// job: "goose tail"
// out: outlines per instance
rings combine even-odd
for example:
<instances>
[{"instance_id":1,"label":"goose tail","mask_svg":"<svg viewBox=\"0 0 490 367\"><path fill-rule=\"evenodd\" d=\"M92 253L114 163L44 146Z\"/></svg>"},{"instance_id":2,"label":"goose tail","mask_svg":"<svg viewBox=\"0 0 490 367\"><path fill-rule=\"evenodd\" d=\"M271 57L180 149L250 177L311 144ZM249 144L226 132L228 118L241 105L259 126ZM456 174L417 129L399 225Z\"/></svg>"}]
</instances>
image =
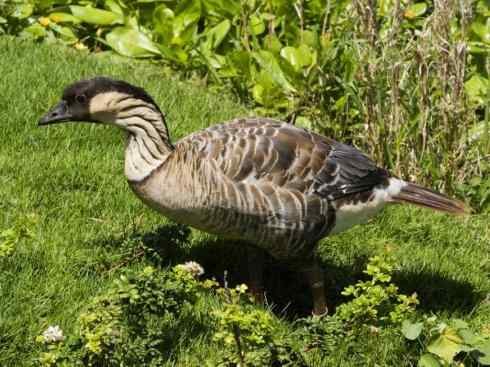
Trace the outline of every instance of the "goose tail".
<instances>
[{"instance_id":1,"label":"goose tail","mask_svg":"<svg viewBox=\"0 0 490 367\"><path fill-rule=\"evenodd\" d=\"M404 185L400 185L398 193L390 195L390 202L397 203L407 203L439 211L457 215L462 215L469 214L471 211L469 207L461 201L450 198L443 194L413 183L402 181ZM401 180L394 179L399 182Z\"/></svg>"}]
</instances>

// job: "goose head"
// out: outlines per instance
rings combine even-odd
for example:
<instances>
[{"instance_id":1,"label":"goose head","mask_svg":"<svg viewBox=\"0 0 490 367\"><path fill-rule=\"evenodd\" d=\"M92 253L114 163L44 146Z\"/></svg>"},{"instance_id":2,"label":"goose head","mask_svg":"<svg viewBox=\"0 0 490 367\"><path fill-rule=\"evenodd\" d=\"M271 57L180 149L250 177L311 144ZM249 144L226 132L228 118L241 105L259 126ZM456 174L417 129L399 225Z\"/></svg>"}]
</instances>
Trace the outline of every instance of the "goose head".
<instances>
[{"instance_id":1,"label":"goose head","mask_svg":"<svg viewBox=\"0 0 490 367\"><path fill-rule=\"evenodd\" d=\"M98 123L113 124L121 128L126 129L125 118L132 110L139 109L162 115L161 111L152 98L141 88L132 85L124 81L116 80L106 77L96 77L91 79L78 81L66 87L63 93L61 100L54 106L38 121L39 126L65 122L78 122L82 121Z\"/></svg>"}]
</instances>

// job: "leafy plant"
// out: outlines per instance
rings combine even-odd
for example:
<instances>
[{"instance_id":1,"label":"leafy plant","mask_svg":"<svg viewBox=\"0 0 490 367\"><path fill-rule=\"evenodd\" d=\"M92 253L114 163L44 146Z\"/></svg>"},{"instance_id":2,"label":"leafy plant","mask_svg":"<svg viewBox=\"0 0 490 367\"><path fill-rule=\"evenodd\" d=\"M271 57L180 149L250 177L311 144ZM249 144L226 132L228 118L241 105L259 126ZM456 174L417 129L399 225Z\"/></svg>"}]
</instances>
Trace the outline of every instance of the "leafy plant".
<instances>
[{"instance_id":1,"label":"leafy plant","mask_svg":"<svg viewBox=\"0 0 490 367\"><path fill-rule=\"evenodd\" d=\"M342 304L337 308L336 313L340 320L356 326L363 325L372 325L377 326L387 324L395 324L399 323L408 315L414 311L414 307L419 303L416 294L409 296L398 293L398 288L395 284L391 283L391 274L393 270L393 266L379 256L371 257L364 273L372 278L367 281L361 281L354 285L346 287L342 293L345 296L350 296L354 298L350 301Z\"/></svg>"},{"instance_id":2,"label":"leafy plant","mask_svg":"<svg viewBox=\"0 0 490 367\"><path fill-rule=\"evenodd\" d=\"M34 237L33 228L37 222L37 218L34 216L27 216L18 221L12 228L9 228L0 232L0 259L10 256L15 250L16 245L21 241L25 239L31 239Z\"/></svg>"},{"instance_id":3,"label":"leafy plant","mask_svg":"<svg viewBox=\"0 0 490 367\"><path fill-rule=\"evenodd\" d=\"M333 315L307 317L294 322L295 332L286 336L271 314L262 309L253 306L246 292L246 286L242 285L233 289L219 288L218 292L225 301L223 309L215 312L218 322L218 330L214 337L215 341L228 347L223 350L222 360L225 365L234 364L257 366L270 365L276 363L283 365L309 365L307 361L319 353L324 358L336 353L364 353L358 345L368 345L367 340L374 334L391 334L400 327L402 320L413 313L414 307L418 302L416 295L408 296L398 293L398 288L390 282L393 268L387 261L379 257L372 257L365 273L371 276L372 280L359 282L355 285L347 287L343 293L354 298L340 305Z\"/></svg>"},{"instance_id":4,"label":"leafy plant","mask_svg":"<svg viewBox=\"0 0 490 367\"><path fill-rule=\"evenodd\" d=\"M111 288L103 295L96 297L79 317L80 335L69 336L66 341L46 342L46 338L41 335L38 339L46 350L40 355L40 361L44 366L57 365L72 365L107 366L144 364L155 365L162 361L184 316L191 311L192 305L197 302L199 292L213 285L210 281L200 282L184 266L176 266L168 271L159 271L149 266L138 272L127 272L116 280Z\"/></svg>"},{"instance_id":5,"label":"leafy plant","mask_svg":"<svg viewBox=\"0 0 490 367\"><path fill-rule=\"evenodd\" d=\"M247 287L243 284L233 289L229 289L226 284L224 288L219 288L218 292L225 301L223 309L215 312L218 323L218 330L214 335L214 340L225 346L221 356L223 365L260 366L279 364L283 366L299 366L302 358L298 350L294 350L291 342L281 330L271 313L266 310L254 306L251 299L246 293Z\"/></svg>"},{"instance_id":6,"label":"leafy plant","mask_svg":"<svg viewBox=\"0 0 490 367\"><path fill-rule=\"evenodd\" d=\"M443 322L437 322L436 316L426 318L422 321L414 323L408 320L403 320L402 331L403 335L409 340L417 340L422 353L419 360L418 365L424 367L460 366L473 361L474 362L484 366L490 365L490 335L479 334L472 331L467 323L459 319L452 320L447 324Z\"/></svg>"},{"instance_id":7,"label":"leafy plant","mask_svg":"<svg viewBox=\"0 0 490 367\"><path fill-rule=\"evenodd\" d=\"M295 332L292 339L299 343L305 359L309 361L308 365L330 365L336 361L335 354L349 355L350 360L356 359L359 365L365 365L369 355L377 352L374 340L381 339L393 340L400 335L400 328L402 320L413 314L414 308L418 301L416 295L408 296L399 293L397 288L391 281L391 275L393 267L388 260L377 256L370 259L367 268L364 272L372 278L367 281L361 281L354 285L346 287L342 294L354 298L339 305L333 315L316 316L295 320Z\"/></svg>"}]
</instances>

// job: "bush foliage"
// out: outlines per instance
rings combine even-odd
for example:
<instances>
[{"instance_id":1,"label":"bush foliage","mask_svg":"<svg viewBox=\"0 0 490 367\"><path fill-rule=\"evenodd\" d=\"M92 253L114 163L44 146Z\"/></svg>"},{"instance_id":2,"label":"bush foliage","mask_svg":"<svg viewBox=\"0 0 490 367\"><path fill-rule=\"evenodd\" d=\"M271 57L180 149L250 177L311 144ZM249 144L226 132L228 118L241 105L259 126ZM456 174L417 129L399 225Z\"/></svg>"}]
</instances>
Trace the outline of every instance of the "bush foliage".
<instances>
[{"instance_id":1,"label":"bush foliage","mask_svg":"<svg viewBox=\"0 0 490 367\"><path fill-rule=\"evenodd\" d=\"M280 116L298 124L358 145L399 176L418 179L447 190L463 192L478 209L487 206L490 201L488 184L480 178L490 171L489 96L490 8L486 0L438 0L415 3L397 0L377 2L369 0L345 0L334 2L327 0L187 0L183 1L75 0L44 0L40 1L0 1L0 31L45 40L58 39L79 49L112 50L125 56L160 60L168 70L177 69L187 76L194 74L213 84L229 86L241 97L253 105L257 113Z\"/></svg>"},{"instance_id":2,"label":"bush foliage","mask_svg":"<svg viewBox=\"0 0 490 367\"><path fill-rule=\"evenodd\" d=\"M181 324L192 311L192 307L197 301L200 292L209 286L209 282L198 282L192 274L177 266L167 271L158 271L154 268L147 267L138 272L127 272L114 282L112 287L104 294L93 299L89 305L79 317L79 334L68 338L66 343L62 337L57 340L47 340L45 335L38 336L38 341L44 345L45 350L41 355L39 360L44 366L57 365L104 366L129 365L162 365L168 356L173 339L177 338ZM200 323L193 317L195 328Z\"/></svg>"},{"instance_id":3,"label":"bush foliage","mask_svg":"<svg viewBox=\"0 0 490 367\"><path fill-rule=\"evenodd\" d=\"M378 256L370 259L365 272L371 279L346 288L344 293L354 298L342 304L333 315L314 316L295 320L293 333L271 312L254 304L244 284L229 289L226 281L223 287L213 280L201 281L182 264L166 270L147 267L138 272L126 271L104 294L94 298L79 316L79 333L65 337L57 325L49 328L36 339L43 346L38 362L45 366L127 366L141 364L151 366L165 365L170 360L172 349L176 347L182 334L193 332L185 329L199 330L200 325L206 324L212 331L208 344L216 343L216 363L223 366L316 366L315 358L321 357L322 365L331 365L328 358L337 359L337 353L355 356L362 361L371 336L382 335L399 338L409 351L405 357L415 361L419 358L419 366L441 367L474 361L484 365L490 365L490 336L472 331L466 322L458 319L450 320L450 326L442 322L437 323L435 317L427 317L420 321L412 322L417 298L399 293L397 287L390 282L393 266ZM201 314L195 304L205 293L216 297L217 307L212 314ZM417 339L418 345L411 345Z\"/></svg>"}]
</instances>

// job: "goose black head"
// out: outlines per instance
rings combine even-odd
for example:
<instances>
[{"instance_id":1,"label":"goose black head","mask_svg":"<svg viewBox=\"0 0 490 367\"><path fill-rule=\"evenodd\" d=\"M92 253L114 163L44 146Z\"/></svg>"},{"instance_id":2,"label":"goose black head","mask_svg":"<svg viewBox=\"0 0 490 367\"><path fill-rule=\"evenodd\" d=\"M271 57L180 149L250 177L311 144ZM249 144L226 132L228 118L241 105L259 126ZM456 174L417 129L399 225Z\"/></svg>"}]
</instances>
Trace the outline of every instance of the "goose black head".
<instances>
[{"instance_id":1,"label":"goose black head","mask_svg":"<svg viewBox=\"0 0 490 367\"><path fill-rule=\"evenodd\" d=\"M44 115L39 121L38 125L46 125L56 123L81 121L107 123L114 123L122 101L126 99L138 100L150 105L158 111L158 107L152 98L141 88L132 85L124 81L111 79L107 77L97 77L87 80L82 80L74 83L65 88L61 100Z\"/></svg>"}]
</instances>

